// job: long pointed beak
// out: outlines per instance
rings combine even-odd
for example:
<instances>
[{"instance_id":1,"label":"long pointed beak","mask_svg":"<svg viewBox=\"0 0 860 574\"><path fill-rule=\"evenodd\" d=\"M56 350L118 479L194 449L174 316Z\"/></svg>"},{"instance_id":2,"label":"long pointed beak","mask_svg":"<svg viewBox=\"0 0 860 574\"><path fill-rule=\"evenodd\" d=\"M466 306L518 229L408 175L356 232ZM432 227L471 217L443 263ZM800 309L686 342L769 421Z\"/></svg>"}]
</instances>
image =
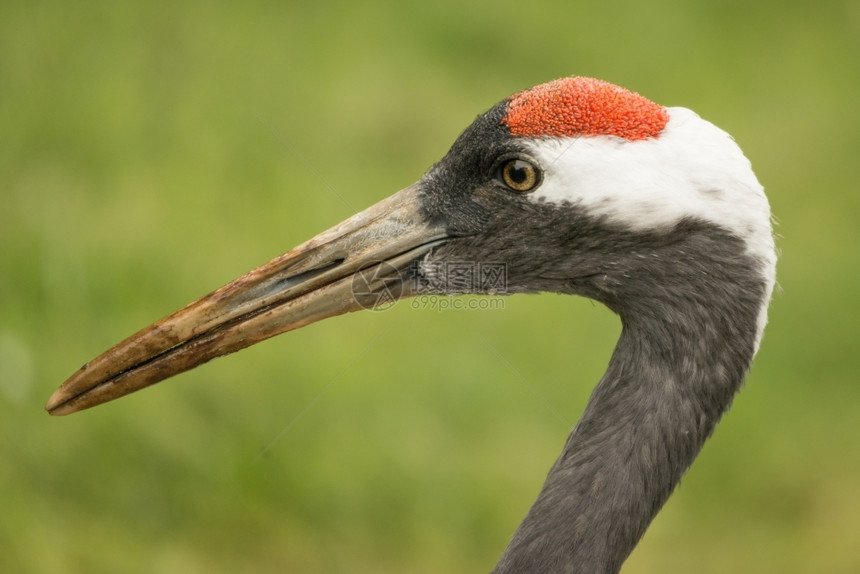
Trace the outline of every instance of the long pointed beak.
<instances>
[{"instance_id":1,"label":"long pointed beak","mask_svg":"<svg viewBox=\"0 0 860 574\"><path fill-rule=\"evenodd\" d=\"M420 188L417 184L401 191L228 284L141 330L86 364L60 386L45 405L51 415L65 415L118 398L193 368L214 358L239 350L276 335L333 316L371 307L414 294L417 287L407 277L409 265L446 240L443 228L429 223L420 211Z\"/></svg>"}]
</instances>

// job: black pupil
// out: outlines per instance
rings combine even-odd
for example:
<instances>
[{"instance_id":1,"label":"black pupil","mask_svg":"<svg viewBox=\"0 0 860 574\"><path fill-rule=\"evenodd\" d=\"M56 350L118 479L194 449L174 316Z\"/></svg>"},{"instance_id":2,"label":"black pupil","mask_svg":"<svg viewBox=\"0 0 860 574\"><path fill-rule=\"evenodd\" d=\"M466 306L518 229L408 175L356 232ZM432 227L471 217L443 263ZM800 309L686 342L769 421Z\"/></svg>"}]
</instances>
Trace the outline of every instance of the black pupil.
<instances>
[{"instance_id":1,"label":"black pupil","mask_svg":"<svg viewBox=\"0 0 860 574\"><path fill-rule=\"evenodd\" d=\"M529 173L528 168L531 167L527 163L517 160L508 164L508 176L513 183L520 184L526 182L529 178Z\"/></svg>"}]
</instances>

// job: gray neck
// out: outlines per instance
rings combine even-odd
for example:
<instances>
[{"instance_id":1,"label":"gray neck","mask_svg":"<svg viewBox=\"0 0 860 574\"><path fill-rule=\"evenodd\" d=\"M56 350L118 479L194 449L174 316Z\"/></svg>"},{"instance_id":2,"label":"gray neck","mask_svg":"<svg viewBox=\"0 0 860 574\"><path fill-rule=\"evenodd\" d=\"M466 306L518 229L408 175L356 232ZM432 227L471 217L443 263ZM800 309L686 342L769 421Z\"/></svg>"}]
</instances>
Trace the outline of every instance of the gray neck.
<instances>
[{"instance_id":1,"label":"gray neck","mask_svg":"<svg viewBox=\"0 0 860 574\"><path fill-rule=\"evenodd\" d=\"M769 299L768 268L748 253L744 241L729 231L698 219L684 219L671 228L640 231L626 229L606 219L592 216L578 205L560 206L522 201L509 205L477 192L471 205L489 205L484 218L477 219L481 232L453 240L433 252L432 261L506 261L508 277L507 293L548 291L589 297L607 305L622 318L623 331L608 368L545 483L541 493L511 541L495 570L496 574L616 573L731 403L754 356L760 311ZM511 221L526 221L529 225L511 227Z\"/></svg>"},{"instance_id":2,"label":"gray neck","mask_svg":"<svg viewBox=\"0 0 860 574\"><path fill-rule=\"evenodd\" d=\"M706 309L697 296L669 310L663 301L644 301L637 307L621 310L623 331L604 377L596 387L582 417L568 439L562 453L551 470L539 496L513 538L493 573L616 573L703 446L739 388L754 353L756 314L764 296L748 290L744 301L714 293Z\"/></svg>"}]
</instances>

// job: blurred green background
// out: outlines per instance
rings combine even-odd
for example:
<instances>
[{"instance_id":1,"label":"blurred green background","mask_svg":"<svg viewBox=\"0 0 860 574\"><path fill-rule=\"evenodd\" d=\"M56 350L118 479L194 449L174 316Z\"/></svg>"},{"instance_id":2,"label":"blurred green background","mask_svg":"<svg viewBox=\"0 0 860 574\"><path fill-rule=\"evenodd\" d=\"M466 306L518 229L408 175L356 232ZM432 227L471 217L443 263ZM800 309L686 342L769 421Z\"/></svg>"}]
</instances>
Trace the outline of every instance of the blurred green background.
<instances>
[{"instance_id":1,"label":"blurred green background","mask_svg":"<svg viewBox=\"0 0 860 574\"><path fill-rule=\"evenodd\" d=\"M608 359L620 327L616 316L590 301L552 295L507 298L499 311L415 311L406 301L383 313L360 313L323 322L219 360L141 394L72 417L53 419L41 410L46 398L77 367L130 333L417 179L476 115L511 93L563 75L590 75L629 87L662 104L688 106L736 136L770 194L782 253L770 324L748 384L702 454L623 568L626 574L653 572L860 573L860 439L856 295L860 292L860 160L860 1L819 2L451 2L84 2L4 1L0 10L0 571L28 573L488 572L529 506Z\"/></svg>"}]
</instances>

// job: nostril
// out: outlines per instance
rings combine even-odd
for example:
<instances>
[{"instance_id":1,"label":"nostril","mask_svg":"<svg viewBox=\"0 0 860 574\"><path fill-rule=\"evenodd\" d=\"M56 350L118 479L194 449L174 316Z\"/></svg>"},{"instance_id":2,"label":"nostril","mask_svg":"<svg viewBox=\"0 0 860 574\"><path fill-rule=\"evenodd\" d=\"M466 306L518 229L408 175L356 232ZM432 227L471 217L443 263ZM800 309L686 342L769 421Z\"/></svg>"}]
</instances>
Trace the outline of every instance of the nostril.
<instances>
[{"instance_id":1,"label":"nostril","mask_svg":"<svg viewBox=\"0 0 860 574\"><path fill-rule=\"evenodd\" d=\"M334 268L340 265L346 261L346 257L338 257L330 262L322 264L305 272L305 273L320 272L326 271Z\"/></svg>"},{"instance_id":2,"label":"nostril","mask_svg":"<svg viewBox=\"0 0 860 574\"><path fill-rule=\"evenodd\" d=\"M328 262L313 268L285 278L278 280L270 287L270 291L280 291L294 286L307 281L339 266L345 262L346 257L340 257Z\"/></svg>"}]
</instances>

